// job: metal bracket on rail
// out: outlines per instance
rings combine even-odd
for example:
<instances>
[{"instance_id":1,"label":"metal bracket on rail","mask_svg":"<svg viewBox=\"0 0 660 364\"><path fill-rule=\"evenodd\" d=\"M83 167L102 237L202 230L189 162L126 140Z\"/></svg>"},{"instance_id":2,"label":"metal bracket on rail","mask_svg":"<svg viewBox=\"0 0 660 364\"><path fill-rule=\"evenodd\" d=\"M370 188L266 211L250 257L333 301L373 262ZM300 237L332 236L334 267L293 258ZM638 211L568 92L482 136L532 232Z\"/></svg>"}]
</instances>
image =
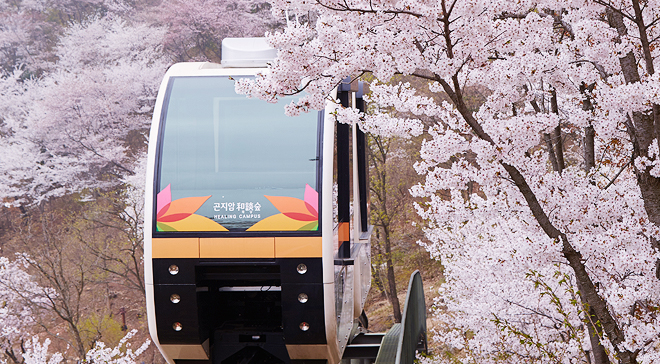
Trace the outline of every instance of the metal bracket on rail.
<instances>
[{"instance_id":1,"label":"metal bracket on rail","mask_svg":"<svg viewBox=\"0 0 660 364\"><path fill-rule=\"evenodd\" d=\"M410 279L401 323L395 324L387 333L371 334L359 334L348 344L344 353L342 364L354 363L365 364L369 363L382 364L412 364L415 358L416 351L427 352L426 321L426 308L422 280L419 271L415 271Z\"/></svg>"}]
</instances>

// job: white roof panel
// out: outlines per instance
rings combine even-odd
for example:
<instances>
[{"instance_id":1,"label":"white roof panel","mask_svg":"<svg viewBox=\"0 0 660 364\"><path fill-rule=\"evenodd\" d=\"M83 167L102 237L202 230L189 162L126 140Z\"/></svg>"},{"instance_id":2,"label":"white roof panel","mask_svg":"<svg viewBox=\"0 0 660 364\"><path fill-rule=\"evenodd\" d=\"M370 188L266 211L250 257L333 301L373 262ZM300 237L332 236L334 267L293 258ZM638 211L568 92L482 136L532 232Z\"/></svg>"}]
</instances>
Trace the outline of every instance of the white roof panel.
<instances>
[{"instance_id":1,"label":"white roof panel","mask_svg":"<svg viewBox=\"0 0 660 364\"><path fill-rule=\"evenodd\" d=\"M222 42L222 58L221 63L223 67L266 67L268 63L273 61L277 55L277 50L269 46L264 37L258 38L255 37L251 38L225 38Z\"/></svg>"}]
</instances>

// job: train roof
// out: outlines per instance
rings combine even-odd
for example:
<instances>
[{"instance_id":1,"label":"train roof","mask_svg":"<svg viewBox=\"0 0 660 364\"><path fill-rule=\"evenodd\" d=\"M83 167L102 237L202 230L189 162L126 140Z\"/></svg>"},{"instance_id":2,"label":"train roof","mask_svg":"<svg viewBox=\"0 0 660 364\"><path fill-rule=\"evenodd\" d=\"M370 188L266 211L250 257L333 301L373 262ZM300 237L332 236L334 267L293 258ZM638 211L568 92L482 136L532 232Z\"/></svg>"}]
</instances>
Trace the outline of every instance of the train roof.
<instances>
[{"instance_id":1,"label":"train roof","mask_svg":"<svg viewBox=\"0 0 660 364\"><path fill-rule=\"evenodd\" d=\"M277 56L277 50L271 47L267 42L265 38L258 38L225 38L222 42L222 59L220 64L211 62L187 62L174 64L169 68L166 77L190 76L207 76L230 75L250 75L264 72L266 68Z\"/></svg>"}]
</instances>

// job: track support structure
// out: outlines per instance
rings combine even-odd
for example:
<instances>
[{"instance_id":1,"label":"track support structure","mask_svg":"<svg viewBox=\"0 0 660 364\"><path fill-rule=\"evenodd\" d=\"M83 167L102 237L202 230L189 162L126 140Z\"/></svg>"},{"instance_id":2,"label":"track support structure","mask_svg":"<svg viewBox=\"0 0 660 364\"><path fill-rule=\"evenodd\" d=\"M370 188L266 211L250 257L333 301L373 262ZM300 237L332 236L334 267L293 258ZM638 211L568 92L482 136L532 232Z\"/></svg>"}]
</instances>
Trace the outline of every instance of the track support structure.
<instances>
[{"instance_id":1,"label":"track support structure","mask_svg":"<svg viewBox=\"0 0 660 364\"><path fill-rule=\"evenodd\" d=\"M345 350L341 364L412 364L418 351L427 352L428 347L427 343L426 308L422 280L419 271L415 271L410 278L401 324L397 323L386 333L362 333L355 335Z\"/></svg>"}]
</instances>

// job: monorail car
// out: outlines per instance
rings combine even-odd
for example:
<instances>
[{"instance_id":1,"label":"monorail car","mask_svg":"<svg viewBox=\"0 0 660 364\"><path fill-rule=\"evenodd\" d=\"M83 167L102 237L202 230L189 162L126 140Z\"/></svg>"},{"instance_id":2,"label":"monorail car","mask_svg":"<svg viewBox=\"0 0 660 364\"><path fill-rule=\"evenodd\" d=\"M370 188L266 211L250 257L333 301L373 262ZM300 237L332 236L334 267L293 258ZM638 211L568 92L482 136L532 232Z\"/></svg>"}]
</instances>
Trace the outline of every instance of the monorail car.
<instances>
[{"instance_id":1,"label":"monorail car","mask_svg":"<svg viewBox=\"0 0 660 364\"><path fill-rule=\"evenodd\" d=\"M364 134L356 127L336 123L331 102L326 110L293 117L284 116L283 105L293 99L286 96L276 105L234 93L234 80L266 72L265 63L276 55L261 39L224 39L222 63L181 63L173 65L166 73L158 93L149 142L145 219L145 272L148 321L152 338L169 363L338 363L351 334L363 319L363 307L370 284L370 229L367 218L367 172ZM350 92L350 85L342 85L333 93L345 106L362 107L361 92Z\"/></svg>"}]
</instances>

